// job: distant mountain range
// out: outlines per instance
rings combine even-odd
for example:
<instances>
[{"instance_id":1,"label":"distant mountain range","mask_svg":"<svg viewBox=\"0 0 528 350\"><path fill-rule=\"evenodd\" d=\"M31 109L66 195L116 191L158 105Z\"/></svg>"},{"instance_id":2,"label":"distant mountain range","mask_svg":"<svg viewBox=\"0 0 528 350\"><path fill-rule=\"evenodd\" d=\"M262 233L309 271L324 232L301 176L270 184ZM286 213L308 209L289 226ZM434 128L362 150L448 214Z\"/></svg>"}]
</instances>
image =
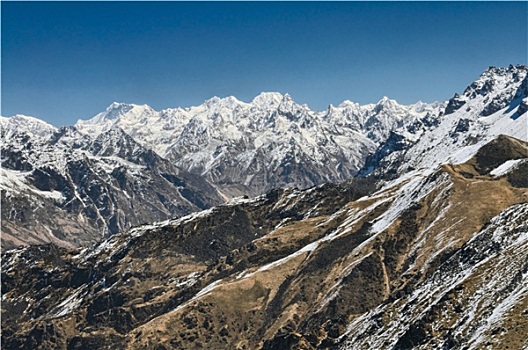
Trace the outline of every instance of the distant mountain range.
<instances>
[{"instance_id":1,"label":"distant mountain range","mask_svg":"<svg viewBox=\"0 0 528 350\"><path fill-rule=\"evenodd\" d=\"M440 103L427 104L419 103L409 106L399 105L396 101L384 98L376 104L363 106L347 101L336 107L331 106L324 112L311 111L306 105L299 105L290 96L277 93L262 93L250 103L244 103L233 97L221 98L215 97L196 107L163 110L158 112L147 106L114 103L105 111L86 121L80 121L74 126L83 134L96 135L116 127L120 128L143 145L187 171L203 176L227 195L257 195L278 187L293 186L304 188L327 182L337 182L353 177L363 165L365 158L387 139L391 131L399 129L410 123L419 123L423 120L436 119L443 107Z\"/></svg>"}]
</instances>

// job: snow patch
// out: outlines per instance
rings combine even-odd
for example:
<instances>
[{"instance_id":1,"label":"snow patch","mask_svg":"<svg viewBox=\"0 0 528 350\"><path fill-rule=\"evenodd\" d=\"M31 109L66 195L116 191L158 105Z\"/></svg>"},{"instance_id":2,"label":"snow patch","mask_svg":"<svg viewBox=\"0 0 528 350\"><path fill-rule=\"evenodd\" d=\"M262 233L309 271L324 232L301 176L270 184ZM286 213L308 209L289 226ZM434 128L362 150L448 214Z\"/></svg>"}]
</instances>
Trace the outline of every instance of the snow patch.
<instances>
[{"instance_id":1,"label":"snow patch","mask_svg":"<svg viewBox=\"0 0 528 350\"><path fill-rule=\"evenodd\" d=\"M498 177L502 176L513 170L518 167L521 163L526 162L526 159L519 159L515 160L509 160L505 162L498 167L494 169L490 172L490 175Z\"/></svg>"}]
</instances>

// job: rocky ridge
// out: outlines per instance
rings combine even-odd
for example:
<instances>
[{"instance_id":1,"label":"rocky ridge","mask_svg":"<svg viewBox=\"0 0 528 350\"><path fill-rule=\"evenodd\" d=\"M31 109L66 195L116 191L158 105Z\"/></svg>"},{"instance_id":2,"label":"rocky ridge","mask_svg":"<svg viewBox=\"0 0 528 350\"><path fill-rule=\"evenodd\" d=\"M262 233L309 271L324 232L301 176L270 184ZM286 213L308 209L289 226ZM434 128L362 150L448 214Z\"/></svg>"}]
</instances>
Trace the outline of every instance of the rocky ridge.
<instances>
[{"instance_id":1,"label":"rocky ridge","mask_svg":"<svg viewBox=\"0 0 528 350\"><path fill-rule=\"evenodd\" d=\"M469 157L480 147L501 134L509 135L524 140L528 139L528 118L526 113L528 100L528 66L512 66L505 68L489 67L478 79L467 87L462 95L457 93L448 102L440 118L425 118L409 124L398 130L393 130L387 140L367 159L364 167L360 171L361 176L372 174L379 178L395 178L411 170L435 166L452 160L460 162Z\"/></svg>"}]
</instances>

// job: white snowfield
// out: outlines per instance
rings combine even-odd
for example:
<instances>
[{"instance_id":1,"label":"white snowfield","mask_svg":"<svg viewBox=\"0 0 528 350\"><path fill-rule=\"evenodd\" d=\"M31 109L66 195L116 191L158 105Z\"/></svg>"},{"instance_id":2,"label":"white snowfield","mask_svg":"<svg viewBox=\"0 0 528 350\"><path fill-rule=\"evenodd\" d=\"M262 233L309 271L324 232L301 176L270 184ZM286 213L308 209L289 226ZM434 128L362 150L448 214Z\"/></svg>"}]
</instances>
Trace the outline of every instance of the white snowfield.
<instances>
[{"instance_id":1,"label":"white snowfield","mask_svg":"<svg viewBox=\"0 0 528 350\"><path fill-rule=\"evenodd\" d=\"M508 173L516 168L522 163L526 163L528 159L518 159L516 160L511 160L507 161L496 168L490 172L490 175L498 177L502 176Z\"/></svg>"}]
</instances>

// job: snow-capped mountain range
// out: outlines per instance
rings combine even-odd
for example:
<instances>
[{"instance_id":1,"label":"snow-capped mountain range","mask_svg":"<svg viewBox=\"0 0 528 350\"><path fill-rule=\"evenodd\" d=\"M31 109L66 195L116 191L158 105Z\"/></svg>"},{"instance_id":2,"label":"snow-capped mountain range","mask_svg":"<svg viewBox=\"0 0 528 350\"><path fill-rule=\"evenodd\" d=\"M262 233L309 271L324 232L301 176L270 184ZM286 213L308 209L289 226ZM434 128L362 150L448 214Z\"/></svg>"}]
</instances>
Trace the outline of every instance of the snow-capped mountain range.
<instances>
[{"instance_id":1,"label":"snow-capped mountain range","mask_svg":"<svg viewBox=\"0 0 528 350\"><path fill-rule=\"evenodd\" d=\"M174 162L183 169L204 176L211 182L217 184L229 195L251 194L256 195L277 187L296 186L304 188L326 182L340 181L353 177L363 165L366 156L374 151L388 136L390 131L424 118L436 118L444 106L440 103L426 104L420 102L406 107L385 97L377 103L363 106L347 101L336 107L330 105L326 111L311 111L308 106L297 104L288 94L262 93L247 104L233 97L221 98L215 97L196 107L171 109L156 111L149 106L114 103L105 111L86 121L79 121L75 126L81 133L95 135L118 126L144 146L152 149L161 156Z\"/></svg>"},{"instance_id":2,"label":"snow-capped mountain range","mask_svg":"<svg viewBox=\"0 0 528 350\"><path fill-rule=\"evenodd\" d=\"M462 162L470 158L484 144L501 134L527 140L528 90L527 66L512 66L505 68L491 67L461 93L444 103L418 103L405 106L385 97L376 104L362 105L347 101L323 111L313 111L306 105L297 104L288 94L262 93L247 104L232 97L211 99L198 106L157 111L146 105L114 103L91 119L58 129L38 119L21 115L0 119L2 140L2 212L3 228L12 245L52 241L65 245L84 245L103 235L119 232L139 223L169 218L214 205L237 195L257 195L279 187L305 188L329 182L340 182L358 175L390 180L418 169L435 169L439 164Z\"/></svg>"}]
</instances>

